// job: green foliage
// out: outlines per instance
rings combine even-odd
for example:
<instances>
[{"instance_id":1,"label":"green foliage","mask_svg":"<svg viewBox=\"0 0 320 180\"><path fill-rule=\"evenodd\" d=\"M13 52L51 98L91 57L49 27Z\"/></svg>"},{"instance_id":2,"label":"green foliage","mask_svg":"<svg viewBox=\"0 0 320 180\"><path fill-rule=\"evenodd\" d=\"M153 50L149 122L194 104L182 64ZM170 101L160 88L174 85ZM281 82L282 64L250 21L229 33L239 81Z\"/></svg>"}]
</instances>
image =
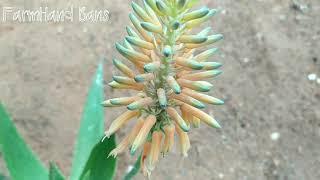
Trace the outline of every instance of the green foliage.
<instances>
[{"instance_id":1,"label":"green foliage","mask_svg":"<svg viewBox=\"0 0 320 180\"><path fill-rule=\"evenodd\" d=\"M115 140L114 136L101 142L99 141L103 135L104 125L104 114L103 109L100 104L103 100L103 64L101 63L98 68L89 91L86 103L84 109L74 155L72 171L71 176L71 180L79 180L81 175L83 180L109 180L113 179L116 166L116 158L107 158L107 154L115 147ZM55 163L50 163L50 171L48 171L28 147L18 133L12 121L0 102L0 148L8 169L13 180L64 180L65 178ZM6 178L0 174L0 180L5 180Z\"/></svg>"},{"instance_id":2,"label":"green foliage","mask_svg":"<svg viewBox=\"0 0 320 180\"><path fill-rule=\"evenodd\" d=\"M109 157L106 156L116 147L115 139L114 135L109 138L110 139L105 139L94 147L83 171L80 179L83 180L112 180L113 178L116 166L116 159L111 156Z\"/></svg>"},{"instance_id":3,"label":"green foliage","mask_svg":"<svg viewBox=\"0 0 320 180\"><path fill-rule=\"evenodd\" d=\"M29 180L44 180L48 178L48 171L33 153L20 136L17 131L12 121L0 102L0 142L2 154L6 163L8 169L13 180L22 180L24 179Z\"/></svg>"},{"instance_id":4,"label":"green foliage","mask_svg":"<svg viewBox=\"0 0 320 180\"><path fill-rule=\"evenodd\" d=\"M55 163L51 162L50 164L49 175L49 180L63 180L65 179L60 170Z\"/></svg>"},{"instance_id":5,"label":"green foliage","mask_svg":"<svg viewBox=\"0 0 320 180\"><path fill-rule=\"evenodd\" d=\"M100 139L103 135L104 127L104 110L100 104L103 100L103 64L101 63L98 67L96 74L92 81L91 87L88 94L86 104L84 108L79 132L77 142L74 153L71 176L71 180L79 180L80 177L85 167L86 163L89 158L92 148L98 143Z\"/></svg>"},{"instance_id":6,"label":"green foliage","mask_svg":"<svg viewBox=\"0 0 320 180\"><path fill-rule=\"evenodd\" d=\"M0 173L0 180L5 180L5 176Z\"/></svg>"}]
</instances>

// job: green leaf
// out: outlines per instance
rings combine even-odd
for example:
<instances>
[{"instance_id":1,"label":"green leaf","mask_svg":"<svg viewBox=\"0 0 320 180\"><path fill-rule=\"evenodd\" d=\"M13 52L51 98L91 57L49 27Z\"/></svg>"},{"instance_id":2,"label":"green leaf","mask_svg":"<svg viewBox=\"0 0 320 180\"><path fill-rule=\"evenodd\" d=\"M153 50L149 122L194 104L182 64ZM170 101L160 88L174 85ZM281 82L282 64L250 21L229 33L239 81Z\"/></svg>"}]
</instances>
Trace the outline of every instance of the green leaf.
<instances>
[{"instance_id":1,"label":"green leaf","mask_svg":"<svg viewBox=\"0 0 320 180\"><path fill-rule=\"evenodd\" d=\"M75 149L74 154L72 166L71 176L71 180L78 180L81 175L86 163L89 158L91 150L99 141L103 134L104 128L104 112L103 108L100 104L103 100L104 96L103 95L103 63L100 63L97 69L97 71L94 77L90 88L88 94L85 106L83 111L80 128Z\"/></svg>"},{"instance_id":2,"label":"green leaf","mask_svg":"<svg viewBox=\"0 0 320 180\"><path fill-rule=\"evenodd\" d=\"M124 180L130 180L139 172L140 168L140 162L142 153L141 155L140 153L140 155L136 161L132 169L125 175Z\"/></svg>"},{"instance_id":3,"label":"green leaf","mask_svg":"<svg viewBox=\"0 0 320 180\"><path fill-rule=\"evenodd\" d=\"M16 180L25 179L40 180L44 180L48 179L48 172L41 162L39 160L33 153L20 136L17 131L13 123L2 104L0 102L0 144L3 156L12 179Z\"/></svg>"},{"instance_id":4,"label":"green leaf","mask_svg":"<svg viewBox=\"0 0 320 180\"><path fill-rule=\"evenodd\" d=\"M0 173L0 180L5 180L6 179L5 176Z\"/></svg>"},{"instance_id":5,"label":"green leaf","mask_svg":"<svg viewBox=\"0 0 320 180\"><path fill-rule=\"evenodd\" d=\"M63 175L60 170L55 163L51 162L50 165L49 176L49 180L63 180L65 179Z\"/></svg>"},{"instance_id":6,"label":"green leaf","mask_svg":"<svg viewBox=\"0 0 320 180\"><path fill-rule=\"evenodd\" d=\"M109 138L104 139L104 141L97 144L92 151L89 159L87 163L83 172L82 173L81 180L112 180L114 176L116 165L116 159L111 156L110 157L106 156L116 147L115 136L113 135Z\"/></svg>"}]
</instances>

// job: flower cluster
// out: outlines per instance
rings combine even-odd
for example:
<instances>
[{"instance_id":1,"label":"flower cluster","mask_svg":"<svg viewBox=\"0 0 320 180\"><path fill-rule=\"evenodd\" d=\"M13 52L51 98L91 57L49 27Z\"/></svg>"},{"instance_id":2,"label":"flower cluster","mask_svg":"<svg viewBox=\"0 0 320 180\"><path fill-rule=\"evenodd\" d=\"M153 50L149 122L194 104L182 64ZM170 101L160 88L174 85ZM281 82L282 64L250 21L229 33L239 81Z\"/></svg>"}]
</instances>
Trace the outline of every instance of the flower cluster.
<instances>
[{"instance_id":1,"label":"flower cluster","mask_svg":"<svg viewBox=\"0 0 320 180\"><path fill-rule=\"evenodd\" d=\"M113 76L113 81L109 84L112 88L133 90L137 91L136 96L116 98L104 101L102 104L107 107L127 106L128 110L114 120L106 133L107 137L113 134L132 119L138 118L132 130L109 155L115 156L129 148L133 155L140 147L142 148L141 167L145 174L150 174L158 160L161 153L166 154L171 150L174 144L175 132L178 137L182 154L186 157L191 145L187 134L191 126L198 127L202 121L211 127L220 128L218 122L211 116L201 110L205 108L205 104L222 105L223 101L203 93L210 91L213 85L205 80L221 74L220 63L207 61L217 52L217 48L207 48L224 37L220 34L210 35L212 29L208 27L197 33L192 32L194 28L198 27L216 14L218 10L205 7L195 10L191 10L197 0L144 0L141 6L132 1L133 12L129 16L133 26L126 28L128 34L122 43L116 43L116 50L132 64L134 69L117 59L112 60L115 66L123 76Z\"/></svg>"}]
</instances>

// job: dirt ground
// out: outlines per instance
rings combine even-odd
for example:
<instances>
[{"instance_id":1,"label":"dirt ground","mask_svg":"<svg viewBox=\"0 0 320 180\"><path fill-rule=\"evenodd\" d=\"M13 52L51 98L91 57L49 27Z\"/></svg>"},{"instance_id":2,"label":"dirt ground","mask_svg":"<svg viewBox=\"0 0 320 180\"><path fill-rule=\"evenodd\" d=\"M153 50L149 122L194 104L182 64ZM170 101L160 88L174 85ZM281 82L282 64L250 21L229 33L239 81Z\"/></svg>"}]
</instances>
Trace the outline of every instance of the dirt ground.
<instances>
[{"instance_id":1,"label":"dirt ground","mask_svg":"<svg viewBox=\"0 0 320 180\"><path fill-rule=\"evenodd\" d=\"M308 75L314 73L320 77L320 0L300 0L295 2L291 0L202 0L201 4L214 8L222 8L221 13L210 21L215 32L225 34L225 40L217 45L222 51L213 59L223 63L223 74L214 80L215 90L211 94L226 100L226 105L209 108L220 121L223 127L220 131L202 125L200 129L193 129L190 134L192 148L187 159L183 159L177 148L168 156L160 161L152 176L153 180L191 180L195 179L260 180L320 180L320 84L308 79ZM113 44L125 37L125 26L129 24L130 1L124 0L112 1L108 0L58 1L34 1L0 0L0 7L9 6L31 8L46 6L53 8L60 8L85 6L89 9L108 9L112 17L108 23L82 23L78 22L46 23L24 23L0 22L0 99L12 116L19 130L34 150L46 164L51 160L56 161L65 174L69 173L74 143L84 102L90 81L100 57L107 57L105 78L109 82L114 69L111 65L111 57L119 57ZM117 179L132 165L136 157L131 157L128 153L119 157ZM107 124L124 110L106 110ZM116 97L128 93L123 91L114 92L107 87L105 91L107 97ZM0 172L6 171L2 161L0 163ZM118 135L120 139L126 132L122 131ZM135 179L144 179L139 174Z\"/></svg>"}]
</instances>

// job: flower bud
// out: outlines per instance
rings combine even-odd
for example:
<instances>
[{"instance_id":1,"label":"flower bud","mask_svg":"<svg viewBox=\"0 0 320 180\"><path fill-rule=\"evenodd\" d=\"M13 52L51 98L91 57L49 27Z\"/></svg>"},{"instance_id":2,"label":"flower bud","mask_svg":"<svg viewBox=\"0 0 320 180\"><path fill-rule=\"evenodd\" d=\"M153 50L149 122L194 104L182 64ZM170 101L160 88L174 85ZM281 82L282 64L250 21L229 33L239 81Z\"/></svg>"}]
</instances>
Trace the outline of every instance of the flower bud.
<instances>
[{"instance_id":1,"label":"flower bud","mask_svg":"<svg viewBox=\"0 0 320 180\"><path fill-rule=\"evenodd\" d=\"M212 48L210 49L205 51L201 53L194 57L195 60L200 61L207 61L209 57L210 58L212 55L216 54L217 51L218 53L218 48Z\"/></svg>"},{"instance_id":2,"label":"flower bud","mask_svg":"<svg viewBox=\"0 0 320 180\"><path fill-rule=\"evenodd\" d=\"M153 99L150 97L146 97L148 98L143 98L136 101L128 105L127 108L129 110L135 110L140 109L152 104L153 103Z\"/></svg>"},{"instance_id":3,"label":"flower bud","mask_svg":"<svg viewBox=\"0 0 320 180\"><path fill-rule=\"evenodd\" d=\"M134 154L137 149L144 143L151 129L156 122L156 117L153 115L149 115L145 120L143 125L134 141L131 148L131 154Z\"/></svg>"},{"instance_id":4,"label":"flower bud","mask_svg":"<svg viewBox=\"0 0 320 180\"><path fill-rule=\"evenodd\" d=\"M186 94L196 99L205 103L216 105L221 105L225 103L221 100L211 96L204 94L193 91L189 89L183 89L182 92L184 94Z\"/></svg>"},{"instance_id":5,"label":"flower bud","mask_svg":"<svg viewBox=\"0 0 320 180\"><path fill-rule=\"evenodd\" d=\"M190 128L186 123L181 117L175 109L171 107L168 107L166 111L167 111L167 112L170 117L171 118L176 122L183 131L188 132Z\"/></svg>"},{"instance_id":6,"label":"flower bud","mask_svg":"<svg viewBox=\"0 0 320 180\"><path fill-rule=\"evenodd\" d=\"M107 132L105 133L107 137L108 137L118 130L119 129L128 122L128 121L137 116L140 114L138 111L128 111L124 113L114 120L110 126Z\"/></svg>"},{"instance_id":7,"label":"flower bud","mask_svg":"<svg viewBox=\"0 0 320 180\"><path fill-rule=\"evenodd\" d=\"M142 20L147 22L151 22L153 21L149 16L145 10L136 3L132 1L131 5L133 10L134 10L134 11Z\"/></svg>"},{"instance_id":8,"label":"flower bud","mask_svg":"<svg viewBox=\"0 0 320 180\"><path fill-rule=\"evenodd\" d=\"M144 65L144 71L149 73L154 72L158 70L160 66L160 62L158 61L156 62L155 62Z\"/></svg>"},{"instance_id":9,"label":"flower bud","mask_svg":"<svg viewBox=\"0 0 320 180\"><path fill-rule=\"evenodd\" d=\"M201 18L205 16L209 13L209 9L206 7L204 7L198 10L187 13L183 16L182 21L184 21L184 22L196 19Z\"/></svg>"},{"instance_id":10,"label":"flower bud","mask_svg":"<svg viewBox=\"0 0 320 180\"><path fill-rule=\"evenodd\" d=\"M179 65L185 67L190 68L195 70L199 70L203 68L205 66L200 63L196 61L191 59L187 59L180 57L178 57L175 62Z\"/></svg>"},{"instance_id":11,"label":"flower bud","mask_svg":"<svg viewBox=\"0 0 320 180\"><path fill-rule=\"evenodd\" d=\"M146 49L151 50L155 49L154 48L153 44L149 42L142 40L136 37L128 36L127 35L126 39L129 43L135 46Z\"/></svg>"},{"instance_id":12,"label":"flower bud","mask_svg":"<svg viewBox=\"0 0 320 180\"><path fill-rule=\"evenodd\" d=\"M157 91L157 95L159 102L161 108L165 108L167 105L167 100L165 90L161 88L160 87Z\"/></svg>"},{"instance_id":13,"label":"flower bud","mask_svg":"<svg viewBox=\"0 0 320 180\"><path fill-rule=\"evenodd\" d=\"M167 124L164 128L165 136L164 142L162 150L163 153L165 153L169 152L172 148L174 144L174 138L175 126L172 124L168 125Z\"/></svg>"},{"instance_id":14,"label":"flower bud","mask_svg":"<svg viewBox=\"0 0 320 180\"><path fill-rule=\"evenodd\" d=\"M150 32L156 33L160 33L158 34L162 33L162 27L159 25L155 25L151 23L146 22L142 22L141 25L144 29Z\"/></svg>"},{"instance_id":15,"label":"flower bud","mask_svg":"<svg viewBox=\"0 0 320 180\"><path fill-rule=\"evenodd\" d=\"M220 70L211 70L209 71L205 71L197 73L188 74L184 75L183 74L180 78L196 81L203 80L208 78L212 78L217 76L223 72Z\"/></svg>"},{"instance_id":16,"label":"flower bud","mask_svg":"<svg viewBox=\"0 0 320 180\"><path fill-rule=\"evenodd\" d=\"M192 35L183 35L177 40L180 41L182 43L193 43L197 44L202 43L206 41L207 41L207 37L206 36Z\"/></svg>"},{"instance_id":17,"label":"flower bud","mask_svg":"<svg viewBox=\"0 0 320 180\"><path fill-rule=\"evenodd\" d=\"M130 15L129 13L129 17L133 25L138 31L141 35L146 41L151 42L153 41L153 37L148 33L141 27L141 23L135 15L131 13Z\"/></svg>"},{"instance_id":18,"label":"flower bud","mask_svg":"<svg viewBox=\"0 0 320 180\"><path fill-rule=\"evenodd\" d=\"M150 153L148 159L148 164L147 168L151 171L154 169L155 165L158 161L161 149L161 146L163 134L161 131L155 131L152 133L152 137Z\"/></svg>"},{"instance_id":19,"label":"flower bud","mask_svg":"<svg viewBox=\"0 0 320 180\"><path fill-rule=\"evenodd\" d=\"M179 126L176 126L176 129L178 136L180 144L180 148L181 152L185 158L186 157L189 155L187 154L190 148L190 141L188 136L186 132L185 133L182 129L181 130Z\"/></svg>"},{"instance_id":20,"label":"flower bud","mask_svg":"<svg viewBox=\"0 0 320 180\"><path fill-rule=\"evenodd\" d=\"M168 84L174 92L174 93L179 94L181 93L181 89L179 85L175 79L171 76L168 76L167 81Z\"/></svg>"},{"instance_id":21,"label":"flower bud","mask_svg":"<svg viewBox=\"0 0 320 180\"><path fill-rule=\"evenodd\" d=\"M203 65L203 70L211 70L219 68L223 65L222 64L218 62L201 62L201 65Z\"/></svg>"},{"instance_id":22,"label":"flower bud","mask_svg":"<svg viewBox=\"0 0 320 180\"><path fill-rule=\"evenodd\" d=\"M125 97L110 99L111 104L114 105L127 105L139 99L141 97L135 96L131 97Z\"/></svg>"},{"instance_id":23,"label":"flower bud","mask_svg":"<svg viewBox=\"0 0 320 180\"><path fill-rule=\"evenodd\" d=\"M140 74L136 76L135 76L134 80L139 83L153 80L154 79L154 75L152 73L149 73L145 74Z\"/></svg>"},{"instance_id":24,"label":"flower bud","mask_svg":"<svg viewBox=\"0 0 320 180\"><path fill-rule=\"evenodd\" d=\"M178 79L178 83L183 87L192 89L198 91L202 92L206 92L210 91L210 90L213 86L213 85L205 81L192 81L184 79Z\"/></svg>"},{"instance_id":25,"label":"flower bud","mask_svg":"<svg viewBox=\"0 0 320 180\"><path fill-rule=\"evenodd\" d=\"M122 55L130 60L134 61L135 62L140 61L145 62L149 62L152 60L149 57L141 53L134 50L131 50L124 47L118 43L116 43L116 48L121 55L122 53Z\"/></svg>"},{"instance_id":26,"label":"flower bud","mask_svg":"<svg viewBox=\"0 0 320 180\"><path fill-rule=\"evenodd\" d=\"M194 116L198 118L202 121L209 125L209 126L217 128L221 128L221 126L219 124L214 118L202 111L187 104L183 104L184 108L188 109L190 113Z\"/></svg>"},{"instance_id":27,"label":"flower bud","mask_svg":"<svg viewBox=\"0 0 320 180\"><path fill-rule=\"evenodd\" d=\"M116 148L111 151L108 156L108 157L111 156L115 157L119 154L125 151L132 142L139 132L143 124L144 121L141 117L133 128L131 132L118 144Z\"/></svg>"},{"instance_id":28,"label":"flower bud","mask_svg":"<svg viewBox=\"0 0 320 180\"><path fill-rule=\"evenodd\" d=\"M173 94L172 93L171 98L179 100L188 104L199 109L201 109L205 108L205 105L199 101L191 97L181 93L182 94L175 95L177 94Z\"/></svg>"},{"instance_id":29,"label":"flower bud","mask_svg":"<svg viewBox=\"0 0 320 180\"><path fill-rule=\"evenodd\" d=\"M133 78L135 76L132 70L120 61L116 59L113 59L113 64L124 74L129 77Z\"/></svg>"}]
</instances>

